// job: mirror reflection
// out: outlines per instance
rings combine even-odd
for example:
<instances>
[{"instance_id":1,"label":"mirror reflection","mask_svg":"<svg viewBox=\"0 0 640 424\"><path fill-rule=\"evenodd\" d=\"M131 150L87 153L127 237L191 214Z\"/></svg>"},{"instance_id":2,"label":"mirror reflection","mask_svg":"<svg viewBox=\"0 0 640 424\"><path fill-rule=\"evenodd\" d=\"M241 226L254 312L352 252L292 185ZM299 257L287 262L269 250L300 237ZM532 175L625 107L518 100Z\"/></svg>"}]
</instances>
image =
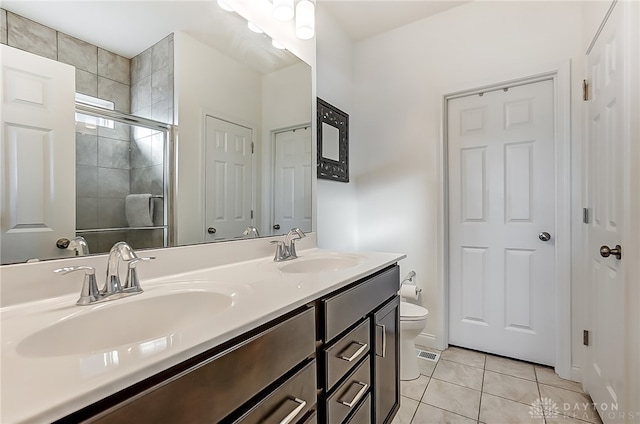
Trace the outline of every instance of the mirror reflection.
<instances>
[{"instance_id":1,"label":"mirror reflection","mask_svg":"<svg viewBox=\"0 0 640 424\"><path fill-rule=\"evenodd\" d=\"M83 254L106 252L115 241L126 240L136 249L229 240L284 234L294 226L311 232L311 67L287 51L274 49L269 36L249 30L246 20L234 13L220 10L214 2L40 2L4 1L0 12L6 24L0 43L39 58L71 65L77 96L70 106L75 119L67 119L75 130L75 146L60 147L61 140L52 140L53 155L34 162L28 153L21 164L8 154L10 136L3 135L3 168L22 169L37 166L72 169L75 187L56 184L46 201L43 191L29 196L12 194L8 187L3 187L3 201L19 212L24 202L76 204L65 211L72 227L55 226L48 215L10 216L2 210L2 264ZM29 70L27 60L17 59L29 74L47 73L53 66L42 66ZM18 178L19 193L30 193L27 171ZM11 125L10 118L3 112L3 126ZM3 72L3 83L11 84Z\"/></svg>"}]
</instances>

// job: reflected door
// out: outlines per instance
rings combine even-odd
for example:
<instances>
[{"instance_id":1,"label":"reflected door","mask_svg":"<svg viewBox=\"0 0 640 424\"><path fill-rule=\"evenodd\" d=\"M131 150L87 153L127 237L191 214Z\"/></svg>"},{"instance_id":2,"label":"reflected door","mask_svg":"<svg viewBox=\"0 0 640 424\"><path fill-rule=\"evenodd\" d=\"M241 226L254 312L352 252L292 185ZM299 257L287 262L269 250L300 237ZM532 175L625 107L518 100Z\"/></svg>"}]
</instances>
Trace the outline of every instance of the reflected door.
<instances>
[{"instance_id":1,"label":"reflected door","mask_svg":"<svg viewBox=\"0 0 640 424\"><path fill-rule=\"evenodd\" d=\"M1 263L21 262L28 258L38 258L42 259L63 256L72 252L58 249L55 242L60 238L73 238L75 234L75 109L75 69L71 66L0 44L2 91L0 95L2 102L1 118L2 122L0 162L2 215L1 220Z\"/></svg>"},{"instance_id":2,"label":"reflected door","mask_svg":"<svg viewBox=\"0 0 640 424\"><path fill-rule=\"evenodd\" d=\"M252 209L253 199L252 130L242 126L206 115L205 148L206 161L205 170L205 216L204 241L226 240L243 237L242 233L248 226L253 225Z\"/></svg>"},{"instance_id":3,"label":"reflected door","mask_svg":"<svg viewBox=\"0 0 640 424\"><path fill-rule=\"evenodd\" d=\"M449 299L450 343L456 345L553 366L555 360L555 324L556 310L555 287L555 185L553 83L548 80L522 86L454 99L448 101L449 213Z\"/></svg>"},{"instance_id":4,"label":"reflected door","mask_svg":"<svg viewBox=\"0 0 640 424\"><path fill-rule=\"evenodd\" d=\"M311 163L311 127L302 127L284 132L277 133L275 137L274 191L274 211L273 234L280 234L287 233L289 229L297 227L306 232L312 231L311 216L312 203L311 190L312 170Z\"/></svg>"}]
</instances>

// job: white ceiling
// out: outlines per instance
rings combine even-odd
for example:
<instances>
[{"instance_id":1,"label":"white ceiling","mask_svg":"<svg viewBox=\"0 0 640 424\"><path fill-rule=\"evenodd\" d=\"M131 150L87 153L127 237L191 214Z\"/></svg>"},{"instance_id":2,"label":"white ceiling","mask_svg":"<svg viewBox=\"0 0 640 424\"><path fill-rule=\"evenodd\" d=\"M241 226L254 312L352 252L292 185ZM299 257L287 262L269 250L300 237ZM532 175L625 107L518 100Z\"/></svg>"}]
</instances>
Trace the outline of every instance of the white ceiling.
<instances>
[{"instance_id":1,"label":"white ceiling","mask_svg":"<svg viewBox=\"0 0 640 424\"><path fill-rule=\"evenodd\" d=\"M3 8L128 58L134 57L172 32L183 31L265 74L297 62L297 58L288 52L273 49L269 37L248 31L245 20L237 14L222 11L214 0L198 1L181 0L171 1L75 0L42 0L36 1L14 0L1 0ZM359 41L469 2L457 0L319 0L318 7L326 9L349 35L353 41Z\"/></svg>"},{"instance_id":2,"label":"white ceiling","mask_svg":"<svg viewBox=\"0 0 640 424\"><path fill-rule=\"evenodd\" d=\"M67 34L128 58L134 57L171 33L177 31L184 31L199 40L263 73L267 73L298 62L297 58L289 52L275 49L271 46L271 39L263 34L257 34L248 30L246 20L237 14L224 11L218 7L215 1L138 1L104 0L65 1L52 0L42 1L2 0L2 7L8 10Z\"/></svg>"},{"instance_id":3,"label":"white ceiling","mask_svg":"<svg viewBox=\"0 0 640 424\"><path fill-rule=\"evenodd\" d=\"M326 9L329 13L345 31L355 43L359 41L431 16L470 2L457 0L338 0L318 0L318 7Z\"/></svg>"}]
</instances>

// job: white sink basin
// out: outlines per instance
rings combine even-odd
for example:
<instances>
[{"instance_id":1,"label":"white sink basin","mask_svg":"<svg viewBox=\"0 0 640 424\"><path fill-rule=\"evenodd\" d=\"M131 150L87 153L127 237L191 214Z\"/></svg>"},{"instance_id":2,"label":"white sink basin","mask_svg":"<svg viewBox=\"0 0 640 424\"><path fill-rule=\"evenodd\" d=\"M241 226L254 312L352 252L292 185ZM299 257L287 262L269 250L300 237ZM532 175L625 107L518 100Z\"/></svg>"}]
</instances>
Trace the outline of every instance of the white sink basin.
<instances>
[{"instance_id":1,"label":"white sink basin","mask_svg":"<svg viewBox=\"0 0 640 424\"><path fill-rule=\"evenodd\" d=\"M122 346L137 344L150 340L168 337L180 332L191 326L209 323L215 324L217 315L233 307L239 294L232 285L215 283L210 285L195 282L196 288L178 288L170 283L171 290L162 289L151 293L144 293L124 299L118 299L90 307L82 307L51 325L24 338L17 346L17 353L22 356L31 357L48 357L108 351ZM177 283L179 287L187 287L187 283ZM240 292L251 290L242 286Z\"/></svg>"},{"instance_id":2,"label":"white sink basin","mask_svg":"<svg viewBox=\"0 0 640 424\"><path fill-rule=\"evenodd\" d=\"M342 270L352 268L360 264L362 260L360 257L353 255L328 255L322 256L301 257L278 267L281 271L287 273L312 273L333 272Z\"/></svg>"}]
</instances>

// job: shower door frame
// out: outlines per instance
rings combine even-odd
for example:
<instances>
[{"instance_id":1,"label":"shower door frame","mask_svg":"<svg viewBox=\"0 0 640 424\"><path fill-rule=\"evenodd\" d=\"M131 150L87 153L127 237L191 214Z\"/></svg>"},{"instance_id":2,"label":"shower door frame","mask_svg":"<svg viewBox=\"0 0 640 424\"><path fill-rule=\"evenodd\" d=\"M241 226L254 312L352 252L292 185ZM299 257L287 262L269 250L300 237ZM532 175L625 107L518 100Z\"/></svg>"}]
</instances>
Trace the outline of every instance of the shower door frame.
<instances>
[{"instance_id":1,"label":"shower door frame","mask_svg":"<svg viewBox=\"0 0 640 424\"><path fill-rule=\"evenodd\" d=\"M158 248L165 248L175 245L176 233L175 217L172 199L173 193L175 193L176 178L175 165L175 143L177 128L173 125L133 115L120 112L87 105L76 102L75 107L76 112L101 118L112 120L122 124L144 127L151 130L160 131L165 134L165 145L163 162L165 165L163 168L163 202L164 206L163 229L163 246L158 246Z\"/></svg>"}]
</instances>

